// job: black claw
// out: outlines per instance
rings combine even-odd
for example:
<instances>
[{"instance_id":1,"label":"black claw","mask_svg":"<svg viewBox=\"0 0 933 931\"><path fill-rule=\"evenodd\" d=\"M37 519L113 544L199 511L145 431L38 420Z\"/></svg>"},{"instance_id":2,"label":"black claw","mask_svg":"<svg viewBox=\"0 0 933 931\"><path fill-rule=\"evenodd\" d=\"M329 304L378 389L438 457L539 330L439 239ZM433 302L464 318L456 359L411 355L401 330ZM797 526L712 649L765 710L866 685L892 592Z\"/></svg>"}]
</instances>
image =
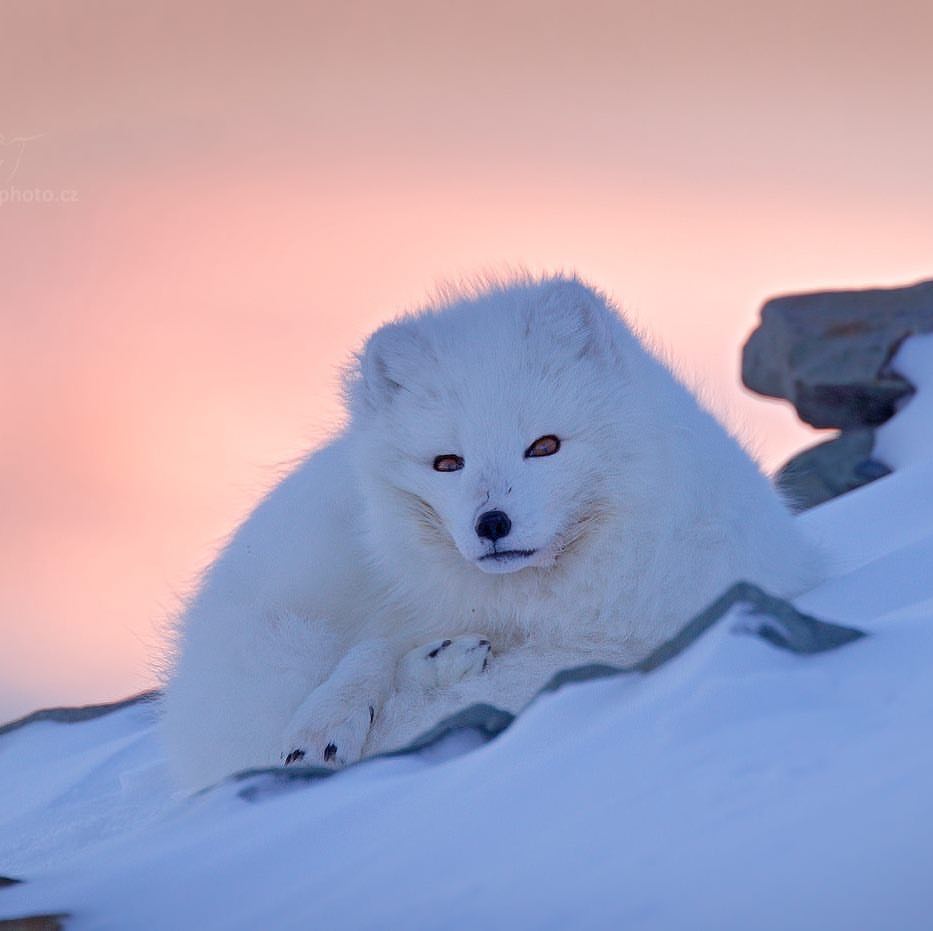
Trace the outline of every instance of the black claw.
<instances>
[{"instance_id":1,"label":"black claw","mask_svg":"<svg viewBox=\"0 0 933 931\"><path fill-rule=\"evenodd\" d=\"M374 708L371 704L369 707L370 723L372 724L374 720Z\"/></svg>"},{"instance_id":2,"label":"black claw","mask_svg":"<svg viewBox=\"0 0 933 931\"><path fill-rule=\"evenodd\" d=\"M325 748L323 756L325 762L329 762L335 758L337 751L337 746L333 743L329 743Z\"/></svg>"},{"instance_id":3,"label":"black claw","mask_svg":"<svg viewBox=\"0 0 933 931\"><path fill-rule=\"evenodd\" d=\"M286 756L284 762L286 766L303 759L305 755L305 751L300 749L295 749Z\"/></svg>"},{"instance_id":4,"label":"black claw","mask_svg":"<svg viewBox=\"0 0 933 931\"><path fill-rule=\"evenodd\" d=\"M440 646L434 649L428 653L428 658L434 658L438 655L440 651L447 648L452 644L452 640L448 639L445 639Z\"/></svg>"}]
</instances>

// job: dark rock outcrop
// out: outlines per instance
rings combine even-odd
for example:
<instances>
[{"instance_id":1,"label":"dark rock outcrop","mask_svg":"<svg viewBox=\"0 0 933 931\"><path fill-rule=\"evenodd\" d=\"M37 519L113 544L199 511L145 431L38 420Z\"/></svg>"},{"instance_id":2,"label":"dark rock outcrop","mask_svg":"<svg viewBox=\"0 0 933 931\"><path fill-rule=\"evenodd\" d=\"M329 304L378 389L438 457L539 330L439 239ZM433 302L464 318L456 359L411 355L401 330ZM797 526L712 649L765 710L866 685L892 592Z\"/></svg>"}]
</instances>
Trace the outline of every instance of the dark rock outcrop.
<instances>
[{"instance_id":1,"label":"dark rock outcrop","mask_svg":"<svg viewBox=\"0 0 933 931\"><path fill-rule=\"evenodd\" d=\"M66 914L45 914L41 915L26 916L21 918L0 919L0 931L64 931L66 921L70 916Z\"/></svg>"},{"instance_id":2,"label":"dark rock outcrop","mask_svg":"<svg viewBox=\"0 0 933 931\"><path fill-rule=\"evenodd\" d=\"M59 723L72 723L81 722L106 715L138 703L156 702L161 694L156 690L150 690L126 699L110 703L72 707L59 707L39 710L19 719L0 725L0 737L4 734L39 721L53 721Z\"/></svg>"},{"instance_id":3,"label":"dark rock outcrop","mask_svg":"<svg viewBox=\"0 0 933 931\"><path fill-rule=\"evenodd\" d=\"M839 436L796 455L780 471L776 481L799 511L884 476L890 469L873 457L874 427L890 419L914 388L890 368L890 362L903 340L916 333L933 332L933 280L899 288L820 292L785 296L769 300L761 310L761 322L745 344L742 360L742 380L747 387L763 395L790 400L802 420L819 428L840 428Z\"/></svg>"},{"instance_id":4,"label":"dark rock outcrop","mask_svg":"<svg viewBox=\"0 0 933 931\"><path fill-rule=\"evenodd\" d=\"M799 510L814 506L890 473L890 469L872 457L874 442L874 430L864 428L841 433L838 437L805 450L787 462L777 475L776 482L794 509Z\"/></svg>"},{"instance_id":5,"label":"dark rock outcrop","mask_svg":"<svg viewBox=\"0 0 933 931\"><path fill-rule=\"evenodd\" d=\"M831 291L784 296L767 301L761 312L761 324L751 335L743 349L742 378L747 388L767 396L785 398L794 404L801 419L815 427L847 429L881 424L895 413L897 402L911 393L911 387L904 379L889 370L889 363L901 342L912 333L933 332L933 281L926 281L909 287L852 291Z\"/></svg>"}]
</instances>

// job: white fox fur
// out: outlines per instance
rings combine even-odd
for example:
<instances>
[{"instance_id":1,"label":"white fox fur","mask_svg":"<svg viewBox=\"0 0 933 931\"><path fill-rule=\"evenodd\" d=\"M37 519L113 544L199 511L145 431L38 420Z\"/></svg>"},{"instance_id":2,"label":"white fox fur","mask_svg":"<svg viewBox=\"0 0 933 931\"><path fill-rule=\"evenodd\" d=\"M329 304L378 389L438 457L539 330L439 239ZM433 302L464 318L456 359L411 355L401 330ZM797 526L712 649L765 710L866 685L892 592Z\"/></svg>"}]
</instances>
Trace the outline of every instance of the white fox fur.
<instances>
[{"instance_id":1,"label":"white fox fur","mask_svg":"<svg viewBox=\"0 0 933 931\"><path fill-rule=\"evenodd\" d=\"M336 766L401 745L463 704L481 699L516 711L560 668L594 661L633 662L658 645L735 580L747 579L781 595L798 593L818 580L818 560L773 489L744 450L641 343L603 296L575 279L562 277L491 285L384 326L372 335L347 375L348 424L340 435L308 457L266 497L223 549L180 619L176 660L165 689L163 729L171 764L182 787L195 790L238 770L290 761ZM491 511L507 513L512 529L499 540L478 536L477 518ZM548 456L524 455L540 437L557 437L559 449ZM436 471L437 456L460 457L462 469Z\"/></svg>"}]
</instances>

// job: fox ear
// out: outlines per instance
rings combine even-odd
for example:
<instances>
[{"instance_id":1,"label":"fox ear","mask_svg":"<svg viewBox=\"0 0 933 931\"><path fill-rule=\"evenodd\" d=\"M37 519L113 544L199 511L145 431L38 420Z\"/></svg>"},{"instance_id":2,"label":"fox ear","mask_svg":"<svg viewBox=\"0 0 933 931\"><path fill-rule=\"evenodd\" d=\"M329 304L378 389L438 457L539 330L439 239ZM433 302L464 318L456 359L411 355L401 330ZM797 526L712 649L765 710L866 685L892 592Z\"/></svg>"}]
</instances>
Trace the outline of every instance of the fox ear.
<instances>
[{"instance_id":1,"label":"fox ear","mask_svg":"<svg viewBox=\"0 0 933 931\"><path fill-rule=\"evenodd\" d=\"M369 338L360 356L360 371L362 378L362 387L367 403L376 409L388 403L401 391L406 389L428 362L429 353L412 324L403 321L385 324Z\"/></svg>"},{"instance_id":2,"label":"fox ear","mask_svg":"<svg viewBox=\"0 0 933 931\"><path fill-rule=\"evenodd\" d=\"M600 295L576 279L557 279L546 284L531 325L536 325L546 332L559 344L579 358L590 356L599 357L610 354L613 337L609 311Z\"/></svg>"}]
</instances>

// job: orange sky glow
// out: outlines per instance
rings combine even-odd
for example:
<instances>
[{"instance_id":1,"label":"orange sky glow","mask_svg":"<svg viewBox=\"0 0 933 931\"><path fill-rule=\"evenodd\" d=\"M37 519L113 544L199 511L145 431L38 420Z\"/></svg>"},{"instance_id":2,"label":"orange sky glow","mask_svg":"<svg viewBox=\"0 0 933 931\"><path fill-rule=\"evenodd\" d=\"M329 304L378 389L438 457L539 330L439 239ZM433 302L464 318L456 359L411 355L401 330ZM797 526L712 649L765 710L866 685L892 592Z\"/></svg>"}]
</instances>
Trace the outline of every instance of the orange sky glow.
<instances>
[{"instance_id":1,"label":"orange sky glow","mask_svg":"<svg viewBox=\"0 0 933 931\"><path fill-rule=\"evenodd\" d=\"M928 118L933 92L933 6L920 3L428 3L154 2L11 0L0 12L0 720L45 705L114 699L152 685L166 623L217 545L288 463L339 426L338 369L374 326L420 303L439 281L515 267L573 270L605 290L696 380L771 469L812 438L786 405L751 397L738 386L738 353L764 299L781 291L909 282L933 274L933 122Z\"/></svg>"}]
</instances>

